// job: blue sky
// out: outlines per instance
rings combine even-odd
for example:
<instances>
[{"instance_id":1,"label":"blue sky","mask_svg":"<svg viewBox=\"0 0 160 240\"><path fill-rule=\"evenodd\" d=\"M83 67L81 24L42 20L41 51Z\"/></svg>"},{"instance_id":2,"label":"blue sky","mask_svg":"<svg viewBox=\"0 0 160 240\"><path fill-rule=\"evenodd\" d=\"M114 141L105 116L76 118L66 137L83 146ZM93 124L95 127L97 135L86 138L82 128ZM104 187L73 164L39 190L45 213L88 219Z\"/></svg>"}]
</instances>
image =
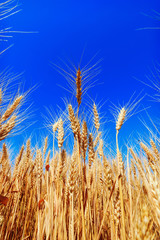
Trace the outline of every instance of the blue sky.
<instances>
[{"instance_id":1,"label":"blue sky","mask_svg":"<svg viewBox=\"0 0 160 240\"><path fill-rule=\"evenodd\" d=\"M65 65L59 60L61 59L68 64L71 62L78 66L83 52L84 51L83 57L81 63L81 67L85 66L97 52L97 56L93 59L93 64L102 59L99 65L101 69L100 73L96 78L100 84L98 84L87 92L93 100L95 98L97 103L106 101L101 110L109 120L114 120L108 108L112 102L117 105L119 103L126 103L136 90L137 96L143 89L143 93L147 93L153 95L154 91L143 84L134 78L147 82L147 78L155 68L160 62L160 52L159 48L160 34L160 30L149 29L147 30L136 30L140 28L151 27L160 27L160 16L159 20L153 17L156 15L154 11L160 12L160 5L158 0L120 1L70 1L50 0L45 1L37 0L19 1L21 11L17 14L3 21L3 27L12 26L12 30L23 31L36 31L39 33L21 34L13 34L13 38L3 45L14 43L14 46L0 57L1 71L7 67L12 67L15 73L19 73L24 72L22 79L24 83L24 89L27 90L36 84L39 85L37 89L31 93L29 103L33 103L33 107L34 115L30 121L38 121L19 137L12 139L20 145L33 131L37 140L42 133L43 137L48 132L44 128L44 121L42 114L47 115L46 109L51 107L56 110L58 104L63 108L63 102L61 98L70 97L66 91L57 85L62 85L66 88L66 80L52 67L51 62L65 68ZM138 117L146 117L145 112L130 118L123 128L124 143L128 138L128 136L134 132L142 132L143 127ZM142 103L144 107L151 106L148 112L156 122L160 108L159 103L150 101L150 97L146 97ZM108 122L104 127L109 133L108 141L114 141L115 127L114 122Z\"/></svg>"}]
</instances>

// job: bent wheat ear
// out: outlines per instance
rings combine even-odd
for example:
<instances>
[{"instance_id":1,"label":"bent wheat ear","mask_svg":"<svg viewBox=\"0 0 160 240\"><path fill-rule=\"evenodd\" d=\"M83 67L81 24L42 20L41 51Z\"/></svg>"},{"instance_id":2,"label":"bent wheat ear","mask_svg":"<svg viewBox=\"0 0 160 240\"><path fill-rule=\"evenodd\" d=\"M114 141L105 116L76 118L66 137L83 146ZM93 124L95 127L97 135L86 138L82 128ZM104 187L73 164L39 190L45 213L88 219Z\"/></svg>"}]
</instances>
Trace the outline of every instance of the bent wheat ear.
<instances>
[{"instance_id":1,"label":"bent wheat ear","mask_svg":"<svg viewBox=\"0 0 160 240\"><path fill-rule=\"evenodd\" d=\"M140 145L141 147L144 151L148 157L148 158L151 162L152 160L155 165L156 161L156 160L149 148L142 142L140 142Z\"/></svg>"},{"instance_id":2,"label":"bent wheat ear","mask_svg":"<svg viewBox=\"0 0 160 240\"><path fill-rule=\"evenodd\" d=\"M14 127L16 122L16 116L12 116L7 122L8 123L3 124L0 128L0 141L5 139L7 137Z\"/></svg>"},{"instance_id":3,"label":"bent wheat ear","mask_svg":"<svg viewBox=\"0 0 160 240\"><path fill-rule=\"evenodd\" d=\"M4 114L2 115L1 122L3 122L7 120L18 107L23 97L22 95L18 97L17 97L11 106L9 106Z\"/></svg>"}]
</instances>

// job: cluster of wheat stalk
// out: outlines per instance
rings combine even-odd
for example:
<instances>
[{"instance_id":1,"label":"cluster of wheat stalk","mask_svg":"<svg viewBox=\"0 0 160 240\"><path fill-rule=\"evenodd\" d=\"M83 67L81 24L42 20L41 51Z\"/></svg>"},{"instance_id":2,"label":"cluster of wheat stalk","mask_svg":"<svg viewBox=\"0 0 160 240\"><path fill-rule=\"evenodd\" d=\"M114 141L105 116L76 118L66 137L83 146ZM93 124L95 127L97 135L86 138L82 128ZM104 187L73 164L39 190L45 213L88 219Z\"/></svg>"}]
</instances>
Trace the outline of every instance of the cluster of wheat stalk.
<instances>
[{"instance_id":1,"label":"cluster of wheat stalk","mask_svg":"<svg viewBox=\"0 0 160 240\"><path fill-rule=\"evenodd\" d=\"M120 239L124 240L129 239L134 240L147 239L145 240L160 239L160 155L154 140L150 139L150 147L140 141L141 154L137 154L132 148L128 148L126 156L121 152L119 147L118 136L127 116L129 109L124 107L119 110L115 123L116 135L116 157L105 156L103 149L103 140L101 136L100 127L101 129L99 114L95 102L93 105L93 111L94 117L93 122L95 130L94 134L88 130L87 123L79 113L83 94L82 83L83 79L80 69L78 69L74 79L77 87L76 95L77 101L77 110L75 111L71 103L68 106L68 116L74 140L74 146L71 154L65 149L64 144L65 135L63 118L59 118L52 126L53 136L53 147L49 149L48 138L44 139L43 147L39 148L32 146L29 138L25 146L22 146L19 153L14 162L13 168L10 162L8 150L5 140L14 129L17 122L17 115L23 99L22 95L16 96L12 104L11 102L0 116L0 139L3 145L0 156L0 239L4 240L13 239L62 240L91 239L95 240L106 239L116 240ZM57 135L58 149L54 149L54 139ZM3 101L3 89L0 90L0 105Z\"/></svg>"}]
</instances>

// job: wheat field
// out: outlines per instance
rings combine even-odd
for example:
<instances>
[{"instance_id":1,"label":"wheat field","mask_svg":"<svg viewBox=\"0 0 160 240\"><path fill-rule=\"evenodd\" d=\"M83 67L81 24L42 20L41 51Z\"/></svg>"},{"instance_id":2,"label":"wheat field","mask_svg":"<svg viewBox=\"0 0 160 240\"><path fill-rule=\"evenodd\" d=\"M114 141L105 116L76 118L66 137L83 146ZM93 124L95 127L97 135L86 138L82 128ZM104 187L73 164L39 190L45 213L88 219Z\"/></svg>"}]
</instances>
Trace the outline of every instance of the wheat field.
<instances>
[{"instance_id":1,"label":"wheat field","mask_svg":"<svg viewBox=\"0 0 160 240\"><path fill-rule=\"evenodd\" d=\"M0 131L0 140L3 145L0 156L0 239L49 239L69 239L73 240L78 239L109 239L114 240L137 239L160 239L160 201L159 197L160 167L160 155L158 150L159 146L155 139L150 139L150 146L143 142L139 143L140 150L138 153L131 147L127 147L127 153L125 156L119 147L119 136L126 120L140 101L137 101L132 104L124 106L116 111L115 120L116 140L115 153L115 157L105 156L103 149L103 139L100 131L101 127L98 109L94 102L91 108L93 113L93 124L92 131L89 131L87 121L86 123L83 109L83 116L81 112L83 96L83 75L79 67L73 77L75 84L75 88L77 103L74 107L69 103L67 106L67 113L58 118L52 125L52 131L53 143L52 148L48 143L48 136L43 140L43 144L40 149L36 146L31 146L31 139L27 140L26 144L22 146L14 162L14 167L10 162L8 149L5 140L16 128L18 124L23 124L19 118L20 110L24 102L25 95L16 94L15 98L2 108L0 120L1 124ZM69 122L70 132L73 138L73 150L69 153L67 147L63 146L66 139L64 125L65 120ZM0 92L0 102L2 107L5 97L5 92L2 85ZM54 143L57 138L58 148L54 148Z\"/></svg>"}]
</instances>

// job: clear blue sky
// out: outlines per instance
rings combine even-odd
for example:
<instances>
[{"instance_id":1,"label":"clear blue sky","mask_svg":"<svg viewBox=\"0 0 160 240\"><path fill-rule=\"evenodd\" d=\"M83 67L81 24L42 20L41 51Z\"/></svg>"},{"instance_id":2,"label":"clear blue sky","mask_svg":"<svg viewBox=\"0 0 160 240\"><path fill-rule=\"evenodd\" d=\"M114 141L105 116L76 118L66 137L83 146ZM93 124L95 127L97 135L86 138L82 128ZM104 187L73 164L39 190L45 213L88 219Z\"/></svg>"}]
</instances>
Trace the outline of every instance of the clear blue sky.
<instances>
[{"instance_id":1,"label":"clear blue sky","mask_svg":"<svg viewBox=\"0 0 160 240\"><path fill-rule=\"evenodd\" d=\"M97 102L108 100L102 110L109 119L114 119L108 109L109 109L110 101L116 104L128 101L133 92L139 93L142 89L151 95L154 91L133 78L135 77L143 81L147 81L146 75L150 74L156 64L160 62L160 30L137 30L138 28L153 27L160 27L160 20L150 17L155 15L154 10L160 13L160 3L158 0L120 1L93 1L74 1L48 0L44 1L38 0L28 0L26 1L19 1L21 12L7 19L3 22L3 26L12 26L14 30L21 31L38 31L38 34L15 34L8 44L14 43L13 47L0 57L0 67L2 71L6 66L13 67L14 72L19 73L24 72L23 79L25 82L25 90L36 84L40 85L30 96L30 102L34 103L33 110L35 111L35 115L31 121L37 120L38 122L31 127L27 134L25 131L19 140L19 144L34 130L36 136L39 136L39 128L44 127L44 120L41 114L47 115L45 107L52 107L56 110L57 104L63 106L63 102L61 98L67 96L67 92L58 86L59 84L65 86L65 79L51 66L51 62L63 66L59 59L60 58L67 62L69 60L78 66L83 50L85 49L81 65L83 67L98 51L98 54L93 62L94 63L100 59L101 72L98 76L99 82L103 83L89 90L88 93L93 99L96 98ZM137 115L127 121L123 129L123 133L126 138L134 131L141 132L141 125ZM160 109L160 105L146 98L143 102L143 106L151 106L152 108L148 110L153 118L157 117ZM114 124L111 122L104 127L110 130L109 134L114 135Z\"/></svg>"}]
</instances>

